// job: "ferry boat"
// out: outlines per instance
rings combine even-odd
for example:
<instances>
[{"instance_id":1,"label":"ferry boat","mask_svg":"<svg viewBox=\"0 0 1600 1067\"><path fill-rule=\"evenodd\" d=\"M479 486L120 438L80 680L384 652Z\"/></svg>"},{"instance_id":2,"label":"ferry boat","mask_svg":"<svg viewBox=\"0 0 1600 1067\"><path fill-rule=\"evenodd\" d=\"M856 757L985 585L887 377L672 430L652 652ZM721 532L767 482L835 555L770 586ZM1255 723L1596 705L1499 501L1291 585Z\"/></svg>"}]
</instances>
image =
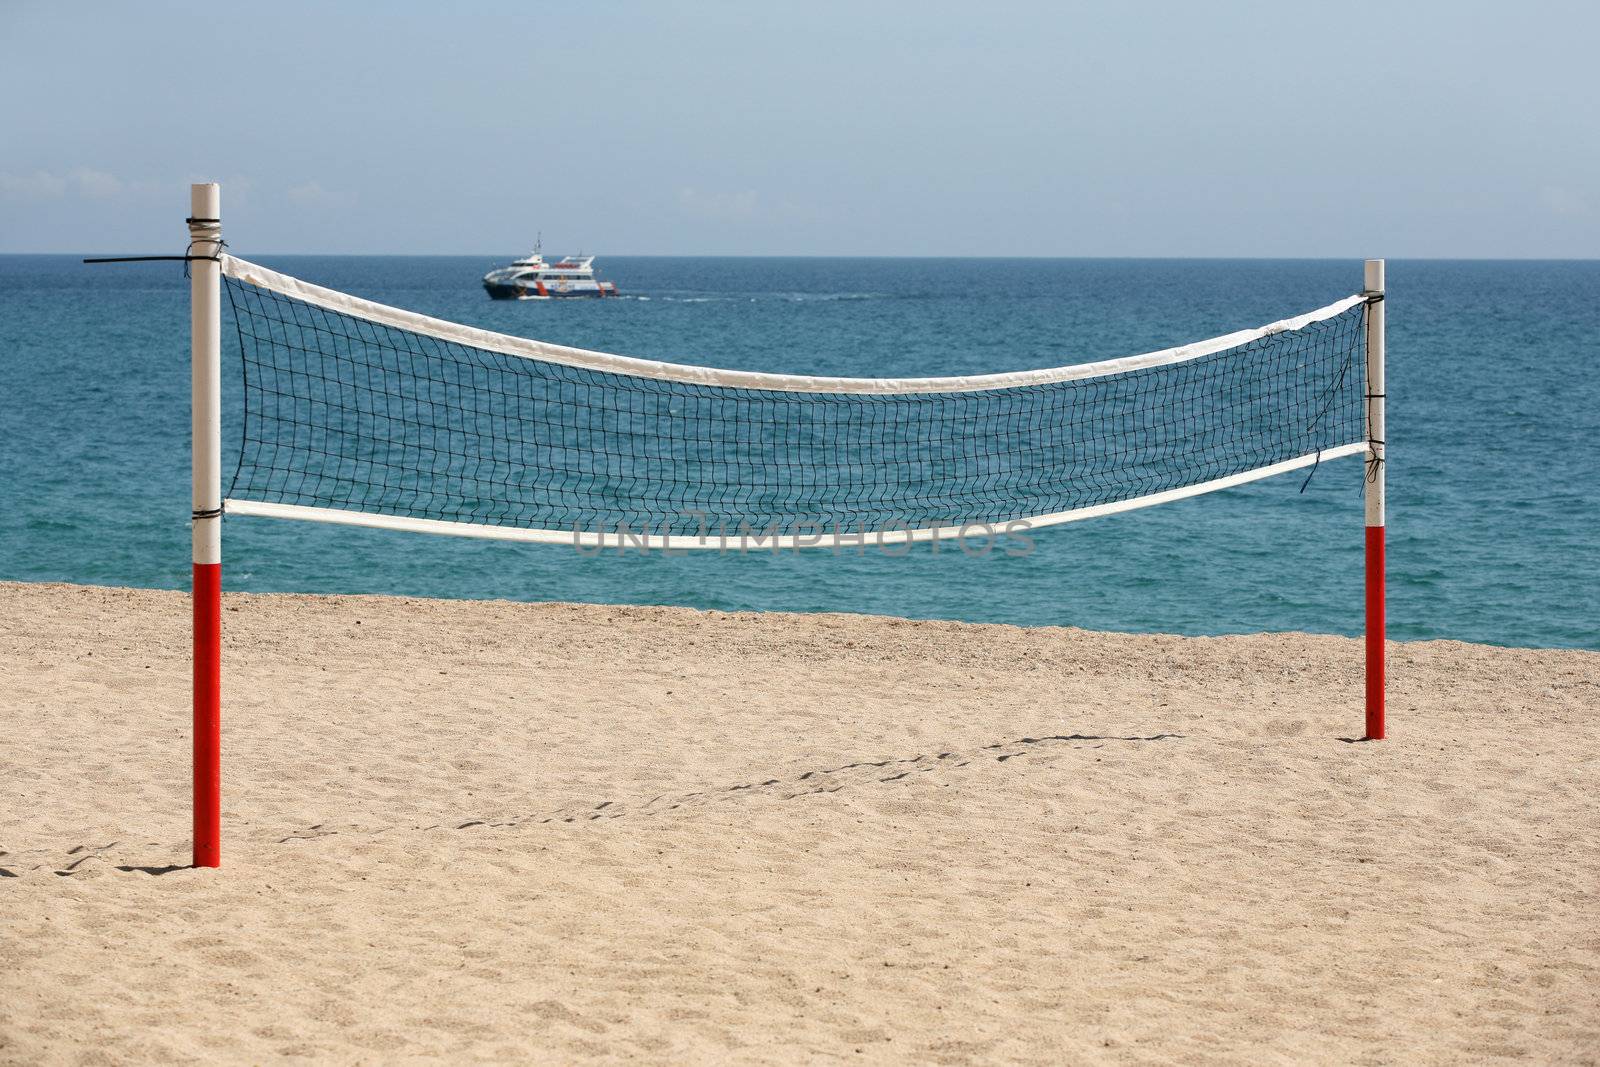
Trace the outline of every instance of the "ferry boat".
<instances>
[{"instance_id":1,"label":"ferry boat","mask_svg":"<svg viewBox=\"0 0 1600 1067\"><path fill-rule=\"evenodd\" d=\"M483 285L492 299L544 299L574 297L609 297L618 295L615 283L597 280L594 275L594 256L565 256L553 263L544 261L539 243L532 253L508 266L494 270L484 276Z\"/></svg>"}]
</instances>

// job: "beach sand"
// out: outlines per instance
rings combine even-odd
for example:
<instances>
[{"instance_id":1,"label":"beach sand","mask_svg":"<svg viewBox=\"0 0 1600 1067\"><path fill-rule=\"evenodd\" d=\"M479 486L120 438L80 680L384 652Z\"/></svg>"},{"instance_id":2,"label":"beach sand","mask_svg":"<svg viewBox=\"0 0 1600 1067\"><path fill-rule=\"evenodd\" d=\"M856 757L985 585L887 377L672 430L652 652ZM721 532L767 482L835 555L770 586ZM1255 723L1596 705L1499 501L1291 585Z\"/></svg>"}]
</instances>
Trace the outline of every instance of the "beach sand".
<instances>
[{"instance_id":1,"label":"beach sand","mask_svg":"<svg viewBox=\"0 0 1600 1067\"><path fill-rule=\"evenodd\" d=\"M1600 1062L1600 654L1433 642L1391 645L1390 741L1350 744L1361 728L1361 649L1355 640L1295 634L1200 639L844 616L724 614L677 609L231 594L225 604L224 867L197 872L189 862L188 599L172 592L5 583L0 608L0 1063L317 1061L1119 1063Z\"/></svg>"}]
</instances>

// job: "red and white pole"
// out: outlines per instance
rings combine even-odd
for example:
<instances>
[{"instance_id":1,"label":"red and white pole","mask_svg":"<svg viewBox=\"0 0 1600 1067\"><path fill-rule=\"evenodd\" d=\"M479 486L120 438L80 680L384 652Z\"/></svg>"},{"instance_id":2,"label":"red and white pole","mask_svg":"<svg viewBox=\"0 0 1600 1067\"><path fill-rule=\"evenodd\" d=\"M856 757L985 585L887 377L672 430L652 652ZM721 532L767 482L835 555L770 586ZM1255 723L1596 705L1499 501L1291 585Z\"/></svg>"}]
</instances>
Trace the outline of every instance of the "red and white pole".
<instances>
[{"instance_id":1,"label":"red and white pole","mask_svg":"<svg viewBox=\"0 0 1600 1067\"><path fill-rule=\"evenodd\" d=\"M1365 737L1378 741L1386 737L1385 716L1385 486L1386 464L1385 429L1385 303L1385 262L1380 259L1365 262L1366 320L1366 421L1367 439L1365 497L1365 550L1366 554L1365 611L1366 668Z\"/></svg>"},{"instance_id":2,"label":"red and white pole","mask_svg":"<svg viewBox=\"0 0 1600 1067\"><path fill-rule=\"evenodd\" d=\"M192 401L193 717L193 866L220 867L221 734L220 719L221 637L221 407L220 386L221 288L220 263L212 259L191 259L188 263L191 285ZM191 185L190 257L221 255L220 188L217 183Z\"/></svg>"}]
</instances>

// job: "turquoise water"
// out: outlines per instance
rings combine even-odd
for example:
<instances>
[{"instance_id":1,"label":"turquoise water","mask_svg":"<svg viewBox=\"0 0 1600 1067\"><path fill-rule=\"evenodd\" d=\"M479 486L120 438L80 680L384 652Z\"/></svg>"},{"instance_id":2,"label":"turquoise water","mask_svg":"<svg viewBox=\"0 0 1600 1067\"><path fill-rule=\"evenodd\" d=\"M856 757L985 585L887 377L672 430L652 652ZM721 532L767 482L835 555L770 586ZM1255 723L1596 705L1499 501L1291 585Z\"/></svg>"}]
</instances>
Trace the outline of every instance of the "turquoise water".
<instances>
[{"instance_id":1,"label":"turquoise water","mask_svg":"<svg viewBox=\"0 0 1600 1067\"><path fill-rule=\"evenodd\" d=\"M1039 531L1032 556L978 558L920 547L909 555L579 556L568 548L429 537L233 517L225 525L225 582L230 589L672 604L721 609L824 610L1196 634L1289 630L1358 634L1361 626L1361 462L1353 458L1324 463L1305 488L1296 474L1176 504ZM796 373L923 377L1050 366L1148 350L1266 322L1328 303L1361 287L1359 262L1265 261L736 259L605 257L600 268L629 298L613 301L491 303L476 282L496 257L252 257L317 283L453 320L579 346L687 362ZM1600 648L1600 533L1595 523L1600 493L1600 262L1393 262L1389 263L1390 634L1403 639L1447 637L1507 644ZM0 256L0 578L182 588L188 583L188 292L178 264L86 267L70 256ZM237 403L237 353L224 357L230 403Z\"/></svg>"}]
</instances>

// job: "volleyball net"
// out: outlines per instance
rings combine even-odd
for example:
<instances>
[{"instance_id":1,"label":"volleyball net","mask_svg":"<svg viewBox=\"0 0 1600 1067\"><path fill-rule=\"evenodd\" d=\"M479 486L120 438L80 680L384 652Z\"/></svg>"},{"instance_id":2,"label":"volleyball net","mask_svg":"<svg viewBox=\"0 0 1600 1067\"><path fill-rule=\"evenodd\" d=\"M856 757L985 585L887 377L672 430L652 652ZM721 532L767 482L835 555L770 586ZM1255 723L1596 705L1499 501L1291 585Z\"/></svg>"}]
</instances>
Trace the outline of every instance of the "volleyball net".
<instances>
[{"instance_id":1,"label":"volleyball net","mask_svg":"<svg viewBox=\"0 0 1600 1067\"><path fill-rule=\"evenodd\" d=\"M1364 299L1358 295L1291 319L1164 351L1058 368L943 378L829 378L741 371L646 360L516 338L405 311L313 285L227 255L220 266L242 356L244 408L241 453L224 504L227 512L523 540L681 548L806 546L917 541L969 530L1043 526L1195 495L1366 449Z\"/></svg>"},{"instance_id":2,"label":"volleyball net","mask_svg":"<svg viewBox=\"0 0 1600 1067\"><path fill-rule=\"evenodd\" d=\"M1181 499L1358 453L1366 455L1366 738L1384 738L1384 264L1367 261L1364 291L1306 314L1181 347L1055 368L954 377L848 378L769 373L654 361L549 344L435 319L301 281L224 253L217 184L192 185L186 254L135 259L183 259L190 270L193 422L194 864L221 864L221 518L228 513L518 540L645 548L774 547L906 542L1054 524ZM223 460L222 340L226 302L242 360L243 414L238 459Z\"/></svg>"}]
</instances>

